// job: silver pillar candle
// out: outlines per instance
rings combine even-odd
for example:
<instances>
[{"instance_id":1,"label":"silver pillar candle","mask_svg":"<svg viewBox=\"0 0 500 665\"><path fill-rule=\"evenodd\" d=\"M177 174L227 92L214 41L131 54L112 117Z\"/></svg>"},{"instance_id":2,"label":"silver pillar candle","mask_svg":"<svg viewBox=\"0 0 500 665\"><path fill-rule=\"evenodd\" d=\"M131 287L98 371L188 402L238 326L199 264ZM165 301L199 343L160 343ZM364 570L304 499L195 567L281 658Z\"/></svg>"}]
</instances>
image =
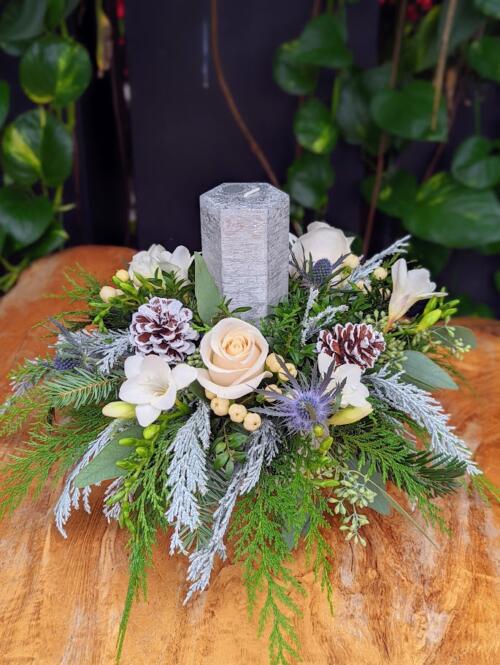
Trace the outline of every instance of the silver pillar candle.
<instances>
[{"instance_id":1,"label":"silver pillar candle","mask_svg":"<svg viewBox=\"0 0 500 665\"><path fill-rule=\"evenodd\" d=\"M288 295L289 242L289 195L266 183L224 183L200 196L202 251L204 259L222 294L231 300L231 309L242 306L253 308L241 316L247 320L256 321L268 314L271 307Z\"/></svg>"}]
</instances>

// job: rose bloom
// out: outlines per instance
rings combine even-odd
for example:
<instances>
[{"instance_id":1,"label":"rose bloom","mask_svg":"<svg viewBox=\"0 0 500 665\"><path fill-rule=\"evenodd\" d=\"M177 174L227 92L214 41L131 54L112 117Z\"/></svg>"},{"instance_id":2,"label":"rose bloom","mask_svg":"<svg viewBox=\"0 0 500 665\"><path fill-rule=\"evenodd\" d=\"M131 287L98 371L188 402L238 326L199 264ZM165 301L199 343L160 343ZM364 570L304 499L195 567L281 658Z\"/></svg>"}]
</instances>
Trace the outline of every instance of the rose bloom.
<instances>
[{"instance_id":1,"label":"rose bloom","mask_svg":"<svg viewBox=\"0 0 500 665\"><path fill-rule=\"evenodd\" d=\"M350 238L346 237L342 230L335 228L324 222L316 221L308 225L306 233L292 242L291 251L300 265L312 258L313 265L317 262L323 259L328 260L330 264L334 264L340 257L351 254L351 245L354 238Z\"/></svg>"},{"instance_id":2,"label":"rose bloom","mask_svg":"<svg viewBox=\"0 0 500 665\"><path fill-rule=\"evenodd\" d=\"M200 354L206 369L198 369L198 381L204 388L213 393L218 397L229 399L238 399L256 389L263 379L272 376L264 368L269 349L267 342L260 332L255 326L235 318L226 318L215 325L203 338L200 345Z\"/></svg>"}]
</instances>

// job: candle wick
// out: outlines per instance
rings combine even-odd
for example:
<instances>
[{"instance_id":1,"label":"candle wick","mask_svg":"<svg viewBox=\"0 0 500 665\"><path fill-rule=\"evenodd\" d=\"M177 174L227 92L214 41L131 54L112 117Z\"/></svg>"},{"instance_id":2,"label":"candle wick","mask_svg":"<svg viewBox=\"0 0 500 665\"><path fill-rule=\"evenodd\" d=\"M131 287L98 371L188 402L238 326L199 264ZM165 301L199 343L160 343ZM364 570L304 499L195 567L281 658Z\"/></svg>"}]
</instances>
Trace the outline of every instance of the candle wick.
<instances>
[{"instance_id":1,"label":"candle wick","mask_svg":"<svg viewBox=\"0 0 500 665\"><path fill-rule=\"evenodd\" d=\"M244 198L246 198L260 191L260 187L256 187L252 189L244 194L243 195Z\"/></svg>"}]
</instances>

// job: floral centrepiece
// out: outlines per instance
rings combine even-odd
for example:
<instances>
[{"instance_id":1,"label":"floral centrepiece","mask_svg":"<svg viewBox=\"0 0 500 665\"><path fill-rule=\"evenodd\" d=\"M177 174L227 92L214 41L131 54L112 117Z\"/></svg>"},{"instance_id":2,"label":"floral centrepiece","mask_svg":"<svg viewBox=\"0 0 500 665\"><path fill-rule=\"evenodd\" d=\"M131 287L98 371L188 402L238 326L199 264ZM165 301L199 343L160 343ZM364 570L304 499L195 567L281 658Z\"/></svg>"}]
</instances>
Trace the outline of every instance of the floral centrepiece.
<instances>
[{"instance_id":1,"label":"floral centrepiece","mask_svg":"<svg viewBox=\"0 0 500 665\"><path fill-rule=\"evenodd\" d=\"M15 509L31 489L53 473L65 474L64 489L54 510L56 526L64 537L71 512L81 507L90 512L89 495L94 485L107 481L103 510L107 521L115 521L129 533L131 576L119 637L120 655L134 595L143 584L158 530L170 533L170 552L188 556L186 602L208 586L215 560L227 558L226 543L232 541L236 558L242 562L251 609L262 591L261 620L271 628L270 661L282 665L299 656L291 615L299 609L288 596L288 588L300 586L288 570L286 563L303 538L318 578L330 596L332 558L326 531L337 526L350 542L366 545L370 512L409 511L416 505L428 527L445 526L436 499L456 490L465 476L482 492L487 484L467 445L457 436L433 390L456 389L452 367L475 342L470 331L449 322L458 305L432 283L428 271L406 262L406 237L369 260L352 253L352 238L322 222L314 222L301 238L291 238L289 294L264 320L248 323L219 293L200 255L194 259L184 246L169 252L159 244L135 255L127 269L118 265L110 284L100 285L91 275L83 275L83 285L73 280L73 299L88 301L86 311L69 312L57 321L53 354L29 360L12 373L12 393L0 413L0 430L5 437L25 427L28 446L2 467L0 513ZM399 498L386 491L388 483L398 488Z\"/></svg>"}]
</instances>

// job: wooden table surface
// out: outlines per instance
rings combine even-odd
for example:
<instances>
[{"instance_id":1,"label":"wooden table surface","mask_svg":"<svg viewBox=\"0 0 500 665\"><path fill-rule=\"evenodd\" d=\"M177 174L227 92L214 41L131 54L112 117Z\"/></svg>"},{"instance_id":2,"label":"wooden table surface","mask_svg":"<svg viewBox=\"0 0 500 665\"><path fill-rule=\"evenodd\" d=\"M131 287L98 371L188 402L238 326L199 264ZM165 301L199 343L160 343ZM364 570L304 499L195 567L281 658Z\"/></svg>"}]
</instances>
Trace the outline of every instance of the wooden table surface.
<instances>
[{"instance_id":1,"label":"wooden table surface","mask_svg":"<svg viewBox=\"0 0 500 665\"><path fill-rule=\"evenodd\" d=\"M309 593L302 602L303 616L295 622L301 639L303 662L309 665L488 665L500 664L499 535L500 510L484 506L478 498L463 491L444 503L446 516L454 535L450 538L435 534L440 549L435 549L399 515L370 517L367 548L350 546L333 527L329 536L336 553L334 564L335 616L330 616L326 602L300 552L292 568ZM0 525L0 665L111 665L114 661L116 637L127 584L127 559L125 539L115 524L108 526L99 510L100 495L94 495L94 514L75 513L69 523L67 542L57 533L51 518L59 487L45 490L36 505L27 503ZM185 609L182 604L186 563L182 557L169 558L165 540L160 541L150 575L148 602L138 602L132 611L122 665L266 665L267 641L256 638L256 621L247 619L245 594L238 566L228 563L216 567L209 590ZM128 261L132 250L108 247L78 247L42 260L25 273L17 287L0 302L1 378L17 361L43 351L46 343L34 323L68 306L59 300L45 299L43 295L62 291L65 270L76 261L104 280ZM469 354L461 367L470 387L442 397L461 435L477 453L477 459L491 479L500 484L499 443L500 420L499 399L500 323L472 319L468 323L477 333L480 348ZM2 441L1 458L13 447Z\"/></svg>"}]
</instances>

